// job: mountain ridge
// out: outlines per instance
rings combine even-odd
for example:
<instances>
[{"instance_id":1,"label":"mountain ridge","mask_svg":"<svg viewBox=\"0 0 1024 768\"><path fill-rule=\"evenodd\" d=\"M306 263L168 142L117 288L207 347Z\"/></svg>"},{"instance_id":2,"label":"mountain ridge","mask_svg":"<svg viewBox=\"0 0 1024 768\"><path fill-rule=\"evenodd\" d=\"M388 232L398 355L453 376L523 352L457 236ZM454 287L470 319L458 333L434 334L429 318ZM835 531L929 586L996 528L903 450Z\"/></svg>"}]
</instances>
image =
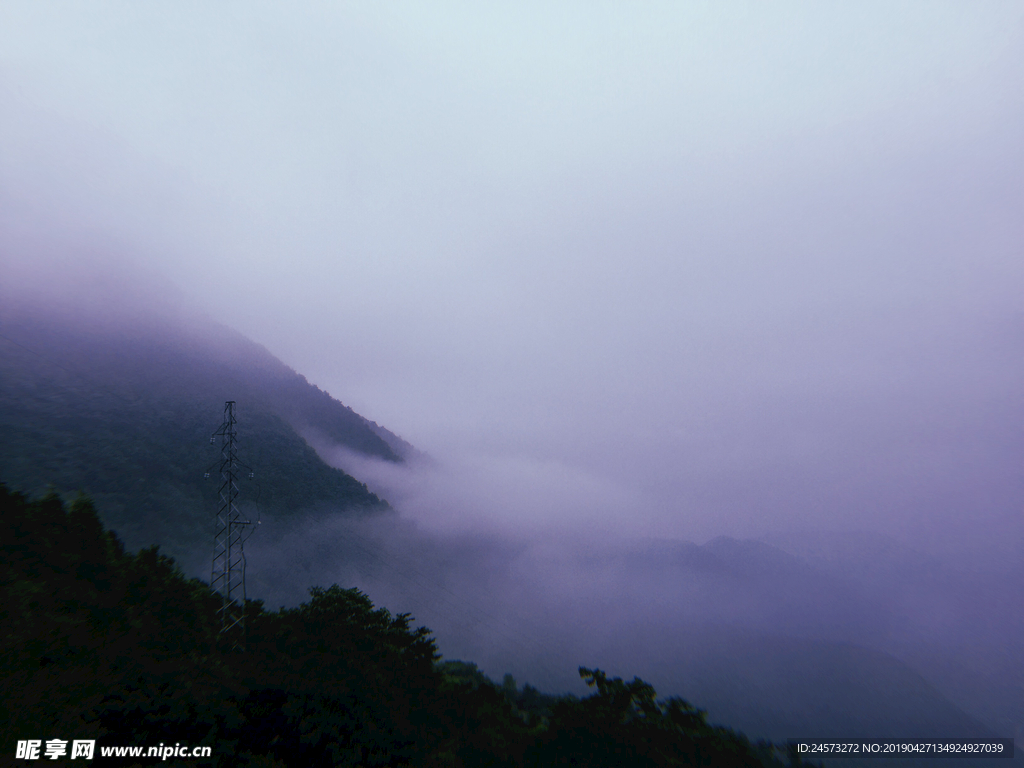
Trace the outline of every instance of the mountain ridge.
<instances>
[{"instance_id":1,"label":"mountain ridge","mask_svg":"<svg viewBox=\"0 0 1024 768\"><path fill-rule=\"evenodd\" d=\"M244 506L258 504L265 513L288 516L313 508L358 515L387 512L391 506L350 474L325 464L301 436L301 429L312 423L327 439L370 458L397 463L405 461L397 450L414 451L407 443L319 389L254 341L213 321L171 314L135 318L84 311L80 306L45 312L23 302L8 302L0 311L0 426L5 436L0 446L0 474L36 495L51 486L67 495L82 490L94 497L104 523L121 531L129 548L159 543L187 567L198 563L209 539L207 528L216 504L215 482L203 479L204 472L219 461L219 452L209 446L209 437L220 425L225 400L236 400L240 456L256 470L258 489L241 497Z\"/></svg>"}]
</instances>

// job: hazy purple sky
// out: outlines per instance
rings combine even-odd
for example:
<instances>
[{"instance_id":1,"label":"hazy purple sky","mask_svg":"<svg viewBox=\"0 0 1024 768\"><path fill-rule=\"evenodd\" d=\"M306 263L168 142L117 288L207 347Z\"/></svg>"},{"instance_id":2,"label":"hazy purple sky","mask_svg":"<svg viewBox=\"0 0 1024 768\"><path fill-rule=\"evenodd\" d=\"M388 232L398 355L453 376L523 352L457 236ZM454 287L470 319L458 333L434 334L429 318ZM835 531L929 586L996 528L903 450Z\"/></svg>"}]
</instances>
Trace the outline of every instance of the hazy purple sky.
<instances>
[{"instance_id":1,"label":"hazy purple sky","mask_svg":"<svg viewBox=\"0 0 1024 768\"><path fill-rule=\"evenodd\" d=\"M246 333L333 395L437 457L440 468L396 475L378 467L359 467L425 525L537 530L552 527L703 539L791 528L867 528L935 546L997 543L1020 553L1024 523L1024 310L1024 6L1019 1L807 4L539 3L487 9L475 3L64 3L0 0L0 220L7 277L120 261L170 279L203 310Z\"/></svg>"}]
</instances>

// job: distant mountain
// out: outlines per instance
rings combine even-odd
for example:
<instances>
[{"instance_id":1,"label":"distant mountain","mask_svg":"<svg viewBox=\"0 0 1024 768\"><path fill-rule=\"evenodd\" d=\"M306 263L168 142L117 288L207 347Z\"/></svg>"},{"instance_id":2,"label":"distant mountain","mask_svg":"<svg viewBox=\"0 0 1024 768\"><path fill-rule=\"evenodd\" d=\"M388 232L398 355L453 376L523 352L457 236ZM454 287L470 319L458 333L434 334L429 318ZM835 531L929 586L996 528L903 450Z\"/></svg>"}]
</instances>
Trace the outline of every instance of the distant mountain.
<instances>
[{"instance_id":1,"label":"distant mountain","mask_svg":"<svg viewBox=\"0 0 1024 768\"><path fill-rule=\"evenodd\" d=\"M709 722L728 722L753 737L766 737L778 741L794 738L823 740L955 738L974 739L1006 737L1012 734L994 732L944 696L918 672L889 654L851 644L762 634L723 626L688 630L676 628L669 633L649 632L620 653L636 659L658 659L642 667L641 676L656 682L660 690L683 690L708 711ZM841 760L836 765L873 765L875 760ZM968 760L964 765L987 765L988 760ZM916 759L906 764L930 765L936 762ZM1018 760L1001 763L1021 764Z\"/></svg>"},{"instance_id":2,"label":"distant mountain","mask_svg":"<svg viewBox=\"0 0 1024 768\"><path fill-rule=\"evenodd\" d=\"M976 717L997 727L1001 733L1020 736L1024 717L1024 618L1018 606L1024 583L1024 557L1008 563L994 555L987 560L951 554L942 558L924 553L881 534L862 531L793 531L764 538L820 572L819 580L832 579L851 585L862 597L862 602L875 606L875 614L899 618L889 622L889 630L872 639L872 644L898 656L919 671L924 671L936 688Z\"/></svg>"},{"instance_id":3,"label":"distant mountain","mask_svg":"<svg viewBox=\"0 0 1024 768\"><path fill-rule=\"evenodd\" d=\"M324 463L300 435L313 431L325 441L382 461L401 462L414 450L408 443L335 400L251 340L221 325L169 312L108 314L7 303L0 310L0 478L19 490L38 494L52 484L60 492L86 491L95 499L104 523L117 530L131 548L158 543L187 567L208 559L211 520L217 501L219 446L210 445L210 435L220 426L225 400L236 400L240 457L254 469L255 479L243 483L242 504L252 507L257 501L262 514L280 517L314 509L365 515L387 510L390 506L355 478Z\"/></svg>"}]
</instances>

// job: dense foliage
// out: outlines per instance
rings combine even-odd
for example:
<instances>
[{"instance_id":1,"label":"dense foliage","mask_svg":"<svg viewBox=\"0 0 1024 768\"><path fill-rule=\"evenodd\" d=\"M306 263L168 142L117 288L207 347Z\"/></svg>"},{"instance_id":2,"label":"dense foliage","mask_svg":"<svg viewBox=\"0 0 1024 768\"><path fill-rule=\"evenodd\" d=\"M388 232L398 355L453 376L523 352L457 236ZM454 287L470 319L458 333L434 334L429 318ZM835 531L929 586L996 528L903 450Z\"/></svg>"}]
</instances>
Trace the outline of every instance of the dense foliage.
<instances>
[{"instance_id":1,"label":"dense foliage","mask_svg":"<svg viewBox=\"0 0 1024 768\"><path fill-rule=\"evenodd\" d=\"M456 766L619 766L753 766L777 764L772 748L705 722L704 713L681 699L657 700L653 687L637 679L627 683L596 670L580 669L596 693L585 698L546 696L507 677L499 686L468 663L439 661L434 641L425 628L412 629L409 615L393 616L355 589L312 588L309 601L296 608L269 612L257 601L247 605L246 652L228 651L217 639L217 598L199 580L186 580L172 561L151 547L132 554L100 523L91 501L82 495L67 508L55 494L33 501L0 485L0 693L8 715L0 720L3 754L12 755L18 738L97 739L100 745L210 744L215 765L362 766L389 765Z\"/></svg>"}]
</instances>

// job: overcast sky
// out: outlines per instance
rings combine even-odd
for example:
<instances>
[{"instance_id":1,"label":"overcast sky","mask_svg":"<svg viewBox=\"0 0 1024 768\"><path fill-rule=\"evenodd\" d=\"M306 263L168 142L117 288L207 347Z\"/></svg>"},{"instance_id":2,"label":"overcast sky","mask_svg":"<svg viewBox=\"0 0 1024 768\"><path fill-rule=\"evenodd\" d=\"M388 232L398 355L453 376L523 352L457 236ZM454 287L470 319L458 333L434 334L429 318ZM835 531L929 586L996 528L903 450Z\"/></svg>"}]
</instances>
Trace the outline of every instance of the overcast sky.
<instances>
[{"instance_id":1,"label":"overcast sky","mask_svg":"<svg viewBox=\"0 0 1024 768\"><path fill-rule=\"evenodd\" d=\"M754 535L785 528L866 528L939 547L967 542L1022 547L1024 374L1024 4L1016 2L785 4L482 3L0 2L0 200L8 276L56 253L83 266L120 259L173 281L200 307L254 338L321 387L440 459L444 472L397 479L367 466L424 524L588 528L704 540L717 534Z\"/></svg>"}]
</instances>

